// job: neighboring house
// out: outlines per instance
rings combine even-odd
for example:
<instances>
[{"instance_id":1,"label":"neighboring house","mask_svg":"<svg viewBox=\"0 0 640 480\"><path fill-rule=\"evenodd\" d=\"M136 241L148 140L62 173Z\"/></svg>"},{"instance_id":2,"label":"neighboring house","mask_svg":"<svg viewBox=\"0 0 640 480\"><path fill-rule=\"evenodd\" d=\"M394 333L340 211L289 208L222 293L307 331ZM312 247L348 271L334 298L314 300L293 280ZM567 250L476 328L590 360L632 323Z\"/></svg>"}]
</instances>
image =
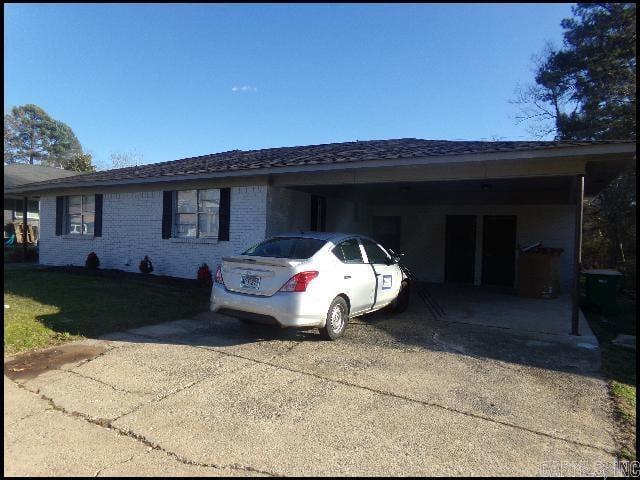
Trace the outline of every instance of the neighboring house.
<instances>
[{"instance_id":1,"label":"neighboring house","mask_svg":"<svg viewBox=\"0 0 640 480\"><path fill-rule=\"evenodd\" d=\"M3 202L4 216L4 234L6 239L8 232L13 230L15 224L19 224L23 223L24 203L24 197L20 195L12 195L6 193L8 189L15 189L25 184L45 181L77 175L78 172L45 166L25 164L12 164L10 165L4 165L4 198ZM30 198L27 203L27 222L30 227L35 227L34 231L37 231L39 227L39 204L37 198Z\"/></svg>"},{"instance_id":2,"label":"neighboring house","mask_svg":"<svg viewBox=\"0 0 640 480\"><path fill-rule=\"evenodd\" d=\"M538 141L488 142L399 139L227 152L155 164L99 172L26 185L18 189L21 195L39 195L41 204L41 232L40 263L51 265L83 265L88 252L95 251L103 267L136 271L143 256L150 256L157 274L194 278L199 264L206 262L214 269L223 256L239 253L270 235L290 231L321 230L369 234L404 255L405 262L422 281L515 286L517 246L541 241L545 246L561 248L561 287L569 293L576 279L580 243L574 226L581 225L582 194L593 195L603 188L628 164L635 161L635 142L618 141L580 142Z\"/></svg>"}]
</instances>

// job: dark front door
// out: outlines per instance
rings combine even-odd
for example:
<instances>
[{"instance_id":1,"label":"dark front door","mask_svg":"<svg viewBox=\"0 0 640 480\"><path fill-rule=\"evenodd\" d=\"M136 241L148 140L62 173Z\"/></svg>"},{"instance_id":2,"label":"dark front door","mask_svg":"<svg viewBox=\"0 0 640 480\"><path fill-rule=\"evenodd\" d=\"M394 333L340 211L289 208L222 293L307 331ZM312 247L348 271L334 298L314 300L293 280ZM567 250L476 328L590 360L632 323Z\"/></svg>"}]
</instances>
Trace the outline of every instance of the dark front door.
<instances>
[{"instance_id":1,"label":"dark front door","mask_svg":"<svg viewBox=\"0 0 640 480\"><path fill-rule=\"evenodd\" d=\"M445 260L445 281L459 283L473 283L474 279L475 250L476 240L476 217L473 215L450 215L446 217Z\"/></svg>"},{"instance_id":2,"label":"dark front door","mask_svg":"<svg viewBox=\"0 0 640 480\"><path fill-rule=\"evenodd\" d=\"M515 266L516 244L516 216L485 216L483 226L483 260L482 281L483 285L514 286Z\"/></svg>"}]
</instances>

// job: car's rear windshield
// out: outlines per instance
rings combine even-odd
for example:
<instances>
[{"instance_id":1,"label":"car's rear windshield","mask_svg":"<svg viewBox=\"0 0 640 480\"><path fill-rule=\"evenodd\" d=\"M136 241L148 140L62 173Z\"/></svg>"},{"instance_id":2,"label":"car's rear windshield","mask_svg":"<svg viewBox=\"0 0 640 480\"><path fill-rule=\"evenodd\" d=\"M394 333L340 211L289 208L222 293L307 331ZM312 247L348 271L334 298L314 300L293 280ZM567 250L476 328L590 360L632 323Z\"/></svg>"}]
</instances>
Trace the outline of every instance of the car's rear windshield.
<instances>
[{"instance_id":1,"label":"car's rear windshield","mask_svg":"<svg viewBox=\"0 0 640 480\"><path fill-rule=\"evenodd\" d=\"M327 241L310 238L288 237L278 237L276 238L268 239L244 252L243 255L259 256L264 257L286 258L295 259L307 259L314 255Z\"/></svg>"}]
</instances>

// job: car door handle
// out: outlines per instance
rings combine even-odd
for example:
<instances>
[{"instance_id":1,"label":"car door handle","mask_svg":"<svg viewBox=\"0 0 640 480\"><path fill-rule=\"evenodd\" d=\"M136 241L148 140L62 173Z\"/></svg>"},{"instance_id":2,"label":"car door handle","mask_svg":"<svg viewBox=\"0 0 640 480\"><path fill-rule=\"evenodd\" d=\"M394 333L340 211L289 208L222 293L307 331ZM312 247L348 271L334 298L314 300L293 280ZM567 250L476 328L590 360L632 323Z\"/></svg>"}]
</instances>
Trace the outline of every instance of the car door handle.
<instances>
[{"instance_id":1,"label":"car door handle","mask_svg":"<svg viewBox=\"0 0 640 480\"><path fill-rule=\"evenodd\" d=\"M344 279L351 279L351 275L346 275L345 274Z\"/></svg>"}]
</instances>

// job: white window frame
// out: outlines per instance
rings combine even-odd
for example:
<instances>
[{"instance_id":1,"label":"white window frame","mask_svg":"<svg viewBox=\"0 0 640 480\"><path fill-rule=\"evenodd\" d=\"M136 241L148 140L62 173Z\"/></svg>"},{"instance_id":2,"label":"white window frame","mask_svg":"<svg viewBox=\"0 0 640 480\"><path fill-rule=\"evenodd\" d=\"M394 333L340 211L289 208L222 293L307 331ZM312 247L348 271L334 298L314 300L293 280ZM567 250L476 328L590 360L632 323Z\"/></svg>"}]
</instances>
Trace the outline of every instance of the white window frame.
<instances>
[{"instance_id":1,"label":"white window frame","mask_svg":"<svg viewBox=\"0 0 640 480\"><path fill-rule=\"evenodd\" d=\"M200 215L204 214L210 216L211 212L200 210L200 191L218 190L220 196L221 188L205 188L207 189L192 189L175 191L173 197L172 238L188 239L191 238L217 239L219 235L219 226L220 204L218 204L217 218L218 222L216 233L212 235L201 234L200 227ZM179 235L177 227L178 226L177 217L181 214L178 210L178 192L185 192L191 190L195 190L196 194L196 211L192 214L196 216L196 236L191 236Z\"/></svg>"},{"instance_id":2,"label":"white window frame","mask_svg":"<svg viewBox=\"0 0 640 480\"><path fill-rule=\"evenodd\" d=\"M93 211L85 211L84 206L84 197L88 197L92 195L70 195L64 197L64 235L79 235L90 237L94 236L95 232L95 194L94 197L94 206ZM76 232L71 232L70 227L69 216L70 218L69 209L69 199L72 197L80 197L80 217L81 221L80 225L84 226L85 214L93 214L94 218L94 230L92 233Z\"/></svg>"}]
</instances>

